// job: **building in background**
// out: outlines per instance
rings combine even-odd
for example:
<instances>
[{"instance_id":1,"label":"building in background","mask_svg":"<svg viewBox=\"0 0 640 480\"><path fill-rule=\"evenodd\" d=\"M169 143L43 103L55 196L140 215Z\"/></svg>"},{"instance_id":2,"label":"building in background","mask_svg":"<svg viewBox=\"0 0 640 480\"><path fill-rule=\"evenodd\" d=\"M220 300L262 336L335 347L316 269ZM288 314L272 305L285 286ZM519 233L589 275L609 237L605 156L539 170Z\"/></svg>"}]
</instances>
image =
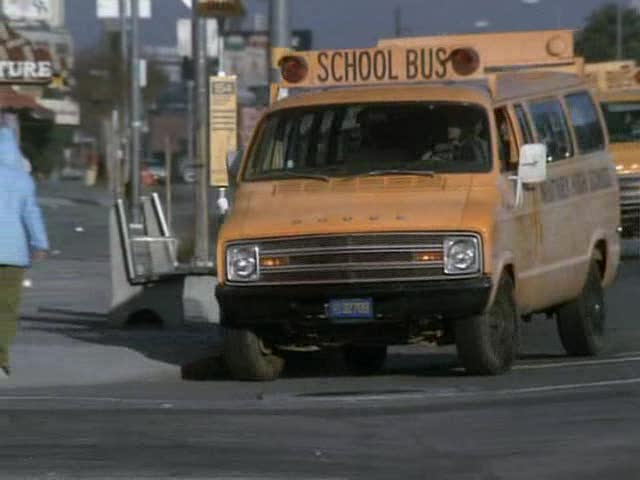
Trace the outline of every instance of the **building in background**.
<instances>
[{"instance_id":1,"label":"building in background","mask_svg":"<svg viewBox=\"0 0 640 480\"><path fill-rule=\"evenodd\" d=\"M80 124L80 110L78 104L72 97L74 56L73 40L65 25L65 0L0 0L0 15L8 30L21 36L35 52L45 52L51 63L52 71L52 82L42 85L23 85L10 87L16 94L29 96L37 107L30 110L34 117L30 122L23 122L23 142L27 142L26 148L32 157L41 157L39 162L43 172L63 167L65 158L69 156L64 147L71 143L74 131ZM11 96L6 93L0 100L0 108L4 113L12 107L6 103ZM51 139L49 145L37 137L44 137ZM27 110L23 108L18 114L24 116ZM10 57L13 52L7 51L2 54ZM42 116L45 111L50 113L50 117Z\"/></svg>"}]
</instances>

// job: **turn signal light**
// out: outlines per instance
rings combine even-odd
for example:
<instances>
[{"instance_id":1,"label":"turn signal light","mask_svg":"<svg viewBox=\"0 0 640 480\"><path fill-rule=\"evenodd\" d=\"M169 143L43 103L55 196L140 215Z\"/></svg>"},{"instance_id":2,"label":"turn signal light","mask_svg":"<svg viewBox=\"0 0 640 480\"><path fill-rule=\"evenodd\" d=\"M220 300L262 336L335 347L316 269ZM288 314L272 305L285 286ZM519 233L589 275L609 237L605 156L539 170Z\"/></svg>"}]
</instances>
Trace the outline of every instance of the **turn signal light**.
<instances>
[{"instance_id":1,"label":"turn signal light","mask_svg":"<svg viewBox=\"0 0 640 480\"><path fill-rule=\"evenodd\" d=\"M284 257L262 257L260 260L260 266L265 268L269 268L287 266L289 262L288 258Z\"/></svg>"},{"instance_id":2,"label":"turn signal light","mask_svg":"<svg viewBox=\"0 0 640 480\"><path fill-rule=\"evenodd\" d=\"M282 77L286 82L294 84L302 82L307 77L309 70L308 64L304 58L297 56L286 56L281 59L279 63L281 70Z\"/></svg>"},{"instance_id":3,"label":"turn signal light","mask_svg":"<svg viewBox=\"0 0 640 480\"><path fill-rule=\"evenodd\" d=\"M414 255L415 261L422 262L442 262L444 257L442 252L436 251L430 252L419 252Z\"/></svg>"},{"instance_id":4,"label":"turn signal light","mask_svg":"<svg viewBox=\"0 0 640 480\"><path fill-rule=\"evenodd\" d=\"M452 67L457 74L461 76L469 76L476 72L480 66L480 57L476 50L469 48L459 48L452 51L450 56Z\"/></svg>"}]
</instances>

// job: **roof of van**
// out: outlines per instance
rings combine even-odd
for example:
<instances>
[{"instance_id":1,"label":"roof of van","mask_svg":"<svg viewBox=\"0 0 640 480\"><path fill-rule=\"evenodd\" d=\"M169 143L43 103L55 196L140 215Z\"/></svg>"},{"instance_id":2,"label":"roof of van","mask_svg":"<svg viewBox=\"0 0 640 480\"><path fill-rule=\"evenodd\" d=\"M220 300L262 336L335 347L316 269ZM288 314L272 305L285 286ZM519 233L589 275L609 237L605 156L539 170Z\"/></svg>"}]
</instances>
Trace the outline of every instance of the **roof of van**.
<instances>
[{"instance_id":1,"label":"roof of van","mask_svg":"<svg viewBox=\"0 0 640 480\"><path fill-rule=\"evenodd\" d=\"M494 104L513 99L544 95L571 88L588 87L587 83L580 76L567 73L548 71L533 71L529 72L505 73L494 75L495 81L491 82L488 78L467 81L415 84L390 84L375 86L340 87L320 90L304 90L274 104L272 110L321 105L366 102L396 102L420 100L465 102L483 104Z\"/></svg>"}]
</instances>

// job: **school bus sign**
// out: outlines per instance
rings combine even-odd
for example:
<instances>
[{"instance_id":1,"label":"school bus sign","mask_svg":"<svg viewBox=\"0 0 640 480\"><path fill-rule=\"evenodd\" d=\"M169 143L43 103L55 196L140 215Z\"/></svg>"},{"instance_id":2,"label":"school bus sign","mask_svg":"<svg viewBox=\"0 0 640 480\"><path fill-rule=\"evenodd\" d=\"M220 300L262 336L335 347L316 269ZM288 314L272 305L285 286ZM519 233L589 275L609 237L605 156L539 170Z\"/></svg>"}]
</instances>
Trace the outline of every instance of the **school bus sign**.
<instances>
[{"instance_id":1,"label":"school bus sign","mask_svg":"<svg viewBox=\"0 0 640 480\"><path fill-rule=\"evenodd\" d=\"M408 47L394 46L366 49L314 51L291 54L284 57L279 61L284 81L282 86L301 87L317 87L356 84L374 84L379 83L432 81L452 79L472 78L482 73L481 59L476 49L465 46L434 46L425 45Z\"/></svg>"}]
</instances>

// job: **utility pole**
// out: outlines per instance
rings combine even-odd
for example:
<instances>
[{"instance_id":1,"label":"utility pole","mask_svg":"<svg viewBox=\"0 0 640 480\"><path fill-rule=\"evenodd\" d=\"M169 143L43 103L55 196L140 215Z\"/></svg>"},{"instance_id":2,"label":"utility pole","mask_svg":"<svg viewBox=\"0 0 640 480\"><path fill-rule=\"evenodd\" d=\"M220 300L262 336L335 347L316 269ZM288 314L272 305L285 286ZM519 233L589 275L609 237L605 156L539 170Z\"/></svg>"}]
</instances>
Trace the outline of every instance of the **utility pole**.
<instances>
[{"instance_id":1,"label":"utility pole","mask_svg":"<svg viewBox=\"0 0 640 480\"><path fill-rule=\"evenodd\" d=\"M118 179L117 191L120 195L123 186L131 177L129 173L130 152L129 147L129 104L127 84L127 79L129 75L128 62L128 25L126 5L126 0L119 0L120 40L121 87L122 98L121 100L119 122L119 135L120 143L119 148L122 155L117 157L118 167L118 171L121 173Z\"/></svg>"},{"instance_id":2,"label":"utility pole","mask_svg":"<svg viewBox=\"0 0 640 480\"><path fill-rule=\"evenodd\" d=\"M132 216L134 224L139 224L141 219L140 202L141 187L140 182L141 142L141 134L142 124L141 117L140 66L139 11L139 0L131 0L131 113L131 187L131 200Z\"/></svg>"},{"instance_id":3,"label":"utility pole","mask_svg":"<svg viewBox=\"0 0 640 480\"><path fill-rule=\"evenodd\" d=\"M195 193L195 208L196 212L195 227L195 248L194 263L198 266L210 266L209 196L208 125L208 88L206 20L199 15L196 8L192 8L193 47L195 90L194 129L196 133L196 165L197 177Z\"/></svg>"},{"instance_id":4,"label":"utility pole","mask_svg":"<svg viewBox=\"0 0 640 480\"><path fill-rule=\"evenodd\" d=\"M616 35L616 47L617 45L616 53L616 57L619 61L623 59L623 8L619 0L616 3L617 8Z\"/></svg>"},{"instance_id":5,"label":"utility pole","mask_svg":"<svg viewBox=\"0 0 640 480\"><path fill-rule=\"evenodd\" d=\"M403 34L402 21L402 9L399 5L394 8L394 27L395 37L397 38L402 36Z\"/></svg>"},{"instance_id":6,"label":"utility pole","mask_svg":"<svg viewBox=\"0 0 640 480\"><path fill-rule=\"evenodd\" d=\"M289 9L289 0L270 0L270 13L269 18L270 34L271 56L273 55L274 49L291 48L291 35ZM270 83L277 83L280 79L280 72L272 67L274 62L270 61Z\"/></svg>"}]
</instances>

